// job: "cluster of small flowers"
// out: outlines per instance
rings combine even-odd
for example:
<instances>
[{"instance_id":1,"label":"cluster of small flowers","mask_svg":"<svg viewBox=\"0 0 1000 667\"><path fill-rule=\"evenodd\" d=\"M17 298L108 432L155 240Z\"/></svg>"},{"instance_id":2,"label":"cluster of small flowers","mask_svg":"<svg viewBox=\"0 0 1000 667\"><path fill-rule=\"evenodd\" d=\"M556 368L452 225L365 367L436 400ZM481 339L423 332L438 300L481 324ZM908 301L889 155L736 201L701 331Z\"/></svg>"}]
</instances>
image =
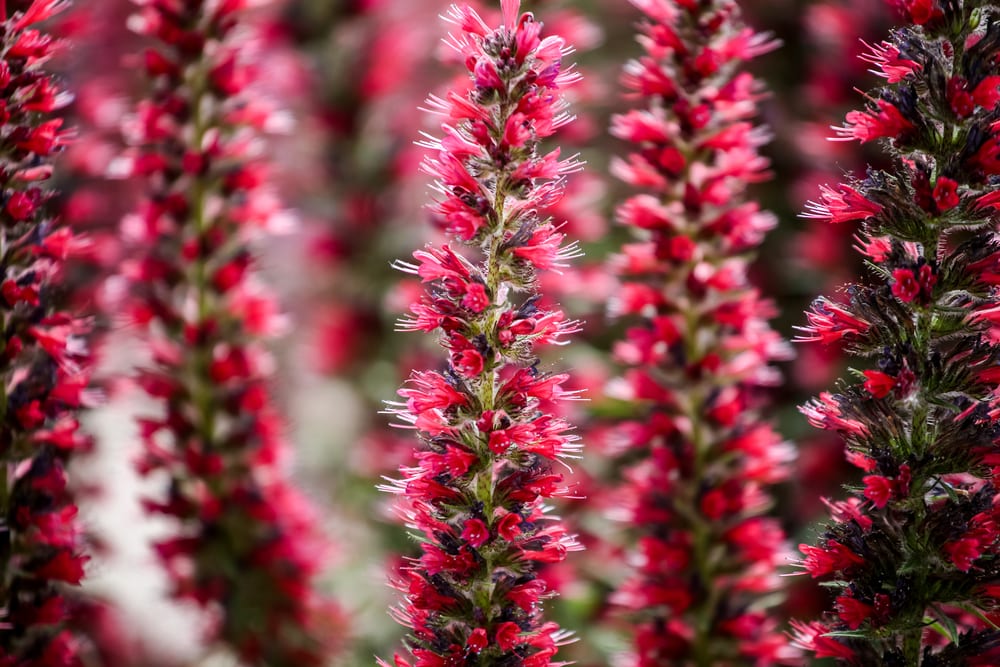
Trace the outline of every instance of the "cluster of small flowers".
<instances>
[{"instance_id":1,"label":"cluster of small flowers","mask_svg":"<svg viewBox=\"0 0 1000 667\"><path fill-rule=\"evenodd\" d=\"M414 467L404 469L404 478L385 488L402 496L401 510L411 527L422 532L422 555L410 563L399 586L406 598L395 616L413 630L407 643L418 667L433 667L454 664L548 666L566 636L555 623L543 621L540 601L548 594L536 571L540 564L561 561L577 544L559 521L547 515L543 500L567 493L552 464L580 448L567 423L551 414L552 403L568 397L562 385L567 376L540 371L533 353L538 346L558 342L577 327L559 311L541 308L535 288L536 271L561 267L576 252L550 220L540 218L538 210L561 196L563 176L579 168L573 159L560 160L558 151L540 155L539 142L570 121L557 91L573 83L577 75L562 68L561 60L569 51L560 37L541 37L541 25L529 14L519 14L520 0L502 0L502 26L492 29L469 7L452 7L447 18L462 30L447 41L462 57L475 86L465 95L453 91L443 98L431 97L427 105L444 117L442 138L427 141L426 170L435 177L439 196L432 210L448 233L480 257L476 263L445 244L414 252L415 264L399 262L397 266L429 283L429 290L401 323L402 330L440 331L442 344L449 354L447 370L415 372L400 394L407 402L392 408L404 422L418 430L423 444ZM411 664L397 654L395 665Z\"/></svg>"},{"instance_id":2,"label":"cluster of small flowers","mask_svg":"<svg viewBox=\"0 0 1000 667\"><path fill-rule=\"evenodd\" d=\"M61 586L80 584L87 558L83 553L75 503L67 487L66 461L90 442L80 431L76 413L86 402L90 361L85 342L90 324L64 309L61 299L66 288L65 265L67 258L80 250L84 244L47 212L53 193L42 184L52 175L51 157L63 149L71 133L54 114L72 100L44 69L58 42L35 26L66 8L62 0L37 0L8 15L6 4L0 1L0 123L4 157L0 161L0 255L4 264L0 283L3 329L0 410L3 426L0 447L4 467L0 483L0 511L3 517L0 545L0 664L4 667L62 667L77 663L78 643L63 624L69 619L71 606Z\"/></svg>"},{"instance_id":3,"label":"cluster of small flowers","mask_svg":"<svg viewBox=\"0 0 1000 667\"><path fill-rule=\"evenodd\" d=\"M265 230L277 211L275 198L266 187L267 171L259 136L269 125L273 110L247 91L254 78L252 32L242 16L249 3L243 0L155 0L144 3L130 26L161 45L147 50L143 57L153 93L142 102L126 130L133 145L131 175L146 178L149 196L138 212L125 220L123 234L135 247L135 256L122 267L134 293L127 312L148 340L152 363L138 374L138 384L164 408L162 414L138 420L144 447L139 472L169 478L163 497L143 501L147 511L176 518L180 533L155 545L158 555L171 577L175 597L196 601L215 615L208 639L224 641L247 663L273 666L323 665L342 634L335 607L316 593L312 581L328 551L319 534L311 505L287 480L287 454L282 423L269 397L268 378L272 364L264 348L264 339L280 330L282 321L275 304L253 275L250 241Z\"/></svg>"},{"instance_id":4,"label":"cluster of small flowers","mask_svg":"<svg viewBox=\"0 0 1000 667\"><path fill-rule=\"evenodd\" d=\"M611 170L629 185L652 192L632 196L617 208L618 221L634 230L638 239L613 260L623 282L612 308L618 316L640 317L613 350L618 361L629 367L619 392L642 412L638 421L625 423L628 518L639 536L635 573L611 598L637 616L633 664L645 667L668 664L718 664L742 659L772 665L792 656L763 600L780 588L774 571L785 559L784 534L776 520L762 516L771 503L765 487L786 478L791 451L759 413L760 387L776 383L776 371L768 363L787 356L788 347L766 323L773 309L747 281L748 256L776 220L746 198L746 187L767 177L767 160L757 153L768 133L752 124L760 86L740 64L772 49L776 43L744 26L733 1L632 0L646 14L640 39L646 55L626 66L624 81L631 95L649 105L613 118L612 133L636 146L627 159L614 161Z\"/></svg>"},{"instance_id":5,"label":"cluster of small flowers","mask_svg":"<svg viewBox=\"0 0 1000 667\"><path fill-rule=\"evenodd\" d=\"M867 57L887 83L870 93L868 108L848 114L839 138L881 142L894 159L892 171L870 171L864 180L824 188L810 215L834 223L861 222L857 246L869 266L867 282L849 286L844 300L820 298L813 304L803 340L840 344L850 353L875 360L877 366L857 373L857 381L815 399L802 409L813 425L838 433L846 443L848 458L864 472L862 483L847 500L829 502L834 519L815 545L802 545L802 567L813 577L827 581L837 592L834 607L822 621L796 622L796 643L822 657L832 657L851 664L965 665L995 664L1000 658L1000 633L982 618L997 608L1000 504L993 480L997 472L998 340L996 336L1000 251L995 232L1000 174L1000 130L996 110L1000 95L1000 11L984 1L908 0L900 4L911 23L872 48Z\"/></svg>"}]
</instances>

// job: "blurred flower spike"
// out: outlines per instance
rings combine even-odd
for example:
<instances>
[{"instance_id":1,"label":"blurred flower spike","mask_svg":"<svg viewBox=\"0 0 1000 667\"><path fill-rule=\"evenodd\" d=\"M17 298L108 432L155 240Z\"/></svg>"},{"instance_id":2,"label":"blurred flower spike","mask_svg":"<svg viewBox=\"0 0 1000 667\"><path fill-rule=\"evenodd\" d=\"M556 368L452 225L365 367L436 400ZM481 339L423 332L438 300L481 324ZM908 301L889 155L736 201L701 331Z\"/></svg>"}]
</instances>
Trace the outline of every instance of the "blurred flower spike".
<instances>
[{"instance_id":1,"label":"blurred flower spike","mask_svg":"<svg viewBox=\"0 0 1000 667\"><path fill-rule=\"evenodd\" d=\"M324 666L346 634L339 610L316 591L314 579L330 553L312 506L290 481L283 421L271 401L268 377L274 364L265 348L266 338L280 329L280 314L255 271L251 240L266 233L276 213L260 138L274 112L250 87L254 81L253 24L242 0L156 0L143 3L129 25L156 44L142 56L150 90L127 127L133 177L146 179L147 199L122 227L132 252L122 271L133 287L127 314L145 338L150 358L136 380L162 411L138 420L143 449L138 466L141 474L168 480L160 495L143 500L148 513L175 518L177 534L155 544L156 554L169 575L174 597L200 604L212 618L205 639L226 645L244 664L277 667Z\"/></svg>"},{"instance_id":2,"label":"blurred flower spike","mask_svg":"<svg viewBox=\"0 0 1000 667\"><path fill-rule=\"evenodd\" d=\"M747 196L748 185L768 178L768 160L758 153L770 134L753 122L762 85L741 68L744 63L777 47L776 41L745 26L736 3L728 0L695 3L670 0L632 0L644 15L639 40L645 54L625 66L623 81L629 98L642 106L612 118L611 134L630 144L631 153L612 162L612 173L640 192L618 205L617 220L632 230L634 238L611 263L621 276L621 288L610 309L630 325L614 349L615 359L626 368L618 393L631 404L631 419L619 426L625 450L621 484L633 569L610 599L627 615L634 638L626 664L642 667L666 665L776 665L797 658L780 631L780 621L773 609L781 583L775 574L789 550L778 520L764 516L772 503L766 487L787 478L793 453L762 416L763 388L780 381L772 361L788 358L789 347L767 324L775 309L750 283L747 273L752 253L777 220Z\"/></svg>"}]
</instances>

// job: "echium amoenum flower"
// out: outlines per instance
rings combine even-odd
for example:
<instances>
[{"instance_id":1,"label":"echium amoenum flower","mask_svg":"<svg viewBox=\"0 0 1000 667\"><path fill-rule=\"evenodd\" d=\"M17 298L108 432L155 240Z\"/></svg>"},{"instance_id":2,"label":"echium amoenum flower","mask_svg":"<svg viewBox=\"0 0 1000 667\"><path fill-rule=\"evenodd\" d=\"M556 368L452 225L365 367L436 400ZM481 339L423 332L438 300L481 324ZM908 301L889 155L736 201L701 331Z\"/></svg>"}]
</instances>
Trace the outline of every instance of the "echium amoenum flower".
<instances>
[{"instance_id":1,"label":"echium amoenum flower","mask_svg":"<svg viewBox=\"0 0 1000 667\"><path fill-rule=\"evenodd\" d=\"M253 77L253 25L244 14L245 0L152 0L132 19L131 26L157 43L144 54L152 94L140 103L128 137L134 144L133 174L147 177L148 199L123 227L134 254L124 270L132 285L131 318L142 330L153 359L139 374L138 383L162 408L159 414L138 420L144 448L139 471L168 481L161 497L144 502L148 511L176 518L178 534L156 545L158 555L171 578L174 596L199 603L215 619L206 639L226 643L246 665L293 666L324 665L342 630L327 626L334 609L315 592L313 579L326 552L311 507L289 482L283 426L269 395L268 378L271 365L263 341L280 327L275 304L254 276L250 240L264 231L276 207L267 188L260 133L267 125L271 110L247 89Z\"/></svg>"},{"instance_id":2,"label":"echium amoenum flower","mask_svg":"<svg viewBox=\"0 0 1000 667\"><path fill-rule=\"evenodd\" d=\"M418 431L422 443L415 467L403 469L403 478L387 489L401 495L401 509L410 527L420 532L422 554L407 565L400 586L405 598L394 615L412 630L407 643L418 667L453 665L548 667L567 634L543 619L541 601L549 594L536 572L539 564L561 561L577 545L558 520L547 515L543 501L567 491L553 462L580 449L567 423L552 414L553 402L568 396L561 386L568 376L541 371L533 352L537 346L556 342L576 328L560 311L545 309L535 288L536 271L557 268L577 253L551 221L540 217L537 210L560 196L564 175L579 168L573 158L560 160L558 150L542 155L538 144L570 120L558 91L578 78L560 63L569 50L558 36L541 37L541 26L530 13L519 14L520 0L502 0L502 26L491 29L472 8L453 6L447 18L462 30L447 41L464 59L474 84L466 96L455 92L427 103L444 118L441 138L427 142L426 170L436 178L439 197L432 208L461 250L443 244L416 251L414 264L399 262L399 268L420 276L430 287L401 325L404 330L438 332L449 359L444 371L417 371L399 394L407 401L393 411ZM396 665L411 664L397 656Z\"/></svg>"},{"instance_id":3,"label":"echium amoenum flower","mask_svg":"<svg viewBox=\"0 0 1000 667\"><path fill-rule=\"evenodd\" d=\"M0 283L3 336L0 345L0 421L0 454L4 464L0 490L0 667L52 667L76 664L77 652L74 639L61 623L68 619L70 606L60 587L79 584L85 570L75 504L67 489L66 462L73 452L88 444L74 416L84 399L91 364L83 338L89 330L86 321L59 306L66 290L65 261L82 243L48 211L52 192L42 184L52 173L52 156L66 144L68 133L54 114L71 100L44 69L57 43L35 26L68 6L61 0L18 2L19 11L8 11L7 3L0 1L0 188L0 258L3 272Z\"/></svg>"},{"instance_id":4,"label":"echium amoenum flower","mask_svg":"<svg viewBox=\"0 0 1000 667\"><path fill-rule=\"evenodd\" d=\"M766 323L774 308L748 282L747 269L753 251L776 220L747 197L747 185L766 179L768 163L757 151L769 135L753 123L760 91L757 81L741 69L744 62L775 47L775 42L745 26L734 1L686 2L678 0L631 0L645 14L639 40L646 54L626 66L624 80L630 96L643 106L612 119L612 134L634 145L629 157L611 164L615 175L642 192L629 198L618 207L617 219L634 230L636 239L613 262L623 281L611 309L631 325L615 349L615 359L629 367L617 393L634 403L637 419L623 424L625 517L636 539L632 574L611 597L634 621L634 645L629 664L645 667L668 665L773 665L794 656L769 610L780 584L775 571L787 555L784 533L777 521L764 515L772 503L766 487L786 478L791 451L760 413L761 388L779 380L770 362L787 356L788 347Z\"/></svg>"},{"instance_id":5,"label":"echium amoenum flower","mask_svg":"<svg viewBox=\"0 0 1000 667\"><path fill-rule=\"evenodd\" d=\"M829 502L833 519L814 545L802 545L802 567L833 590L833 608L820 620L796 623L796 643L820 656L855 665L959 666L1000 664L1000 634L984 615L995 613L1000 589L1000 508L994 479L1000 467L997 314L1000 310L1000 239L996 238L1000 189L1000 7L980 0L911 0L902 4L913 25L897 30L867 56L887 82L869 93L865 110L851 112L838 132L843 139L878 140L895 161L889 171L870 171L865 180L824 188L808 216L832 222L859 222L858 247L867 261L866 279L848 287L842 297L817 299L810 310L803 340L836 342L867 362L852 378L802 408L813 425L836 432L844 439L849 459L865 472L861 483L847 500Z\"/></svg>"}]
</instances>

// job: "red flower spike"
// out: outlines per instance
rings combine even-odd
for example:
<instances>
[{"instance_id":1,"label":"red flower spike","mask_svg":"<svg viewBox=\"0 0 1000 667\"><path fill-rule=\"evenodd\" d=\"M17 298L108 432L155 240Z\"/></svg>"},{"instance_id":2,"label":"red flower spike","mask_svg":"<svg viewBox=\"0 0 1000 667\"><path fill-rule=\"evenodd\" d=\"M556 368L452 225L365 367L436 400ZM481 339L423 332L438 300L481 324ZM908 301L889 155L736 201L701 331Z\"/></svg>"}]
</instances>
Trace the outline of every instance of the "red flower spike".
<instances>
[{"instance_id":1,"label":"red flower spike","mask_svg":"<svg viewBox=\"0 0 1000 667\"><path fill-rule=\"evenodd\" d=\"M56 15L69 5L61 0L27 0L11 15L1 6L4 25L0 63L0 122L6 147L0 165L4 224L0 226L4 251L3 316L5 337L2 343L2 452L4 481L0 499L7 521L0 547L0 606L3 610L0 637L0 663L13 667L78 665L81 643L68 627L77 612L65 599L67 587L81 584L88 562L66 473L71 457L90 442L80 431L76 413L81 406L80 393L89 383L92 362L84 339L90 332L83 314L63 309L64 299L52 296L66 293L64 248L80 244L72 229L53 215L48 204L53 195L43 182L52 172L51 155L65 145L71 133L53 113L66 105L71 97L44 68L53 55L56 43L47 33L29 28Z\"/></svg>"},{"instance_id":2,"label":"red flower spike","mask_svg":"<svg viewBox=\"0 0 1000 667\"><path fill-rule=\"evenodd\" d=\"M432 207L437 224L469 250L461 256L444 244L413 252L415 263L396 261L395 267L428 283L428 294L413 305L400 330L438 331L451 367L444 374L417 371L399 394L407 402L390 407L406 425L414 427L424 445L416 451L416 465L402 469L403 478L383 488L399 495L400 510L410 528L422 532L423 553L407 566L408 577L399 586L405 597L394 616L412 630L407 643L417 666L424 667L464 664L516 664L528 667L550 667L566 634L553 624L543 622L540 600L549 594L536 572L541 564L561 562L578 545L559 523L545 514L544 500L568 492L552 469L554 462L580 449L565 422L551 414L552 402L570 395L560 387L568 376L545 374L532 365L535 347L557 342L578 328L560 312L544 308L536 293L538 271L565 266L578 252L540 211L560 198L564 176L580 168L574 160L560 160L557 151L541 156L538 144L570 120L559 92L578 77L559 62L567 49L560 37L541 35L542 26L529 14L519 14L520 0L502 1L503 25L492 29L470 7L453 7L446 19L461 31L446 42L459 53L468 73L466 89L428 100L428 108L442 116L442 138L425 141L424 171L436 178L439 197ZM484 470L494 483L480 484ZM487 601L477 591L494 590ZM397 655L396 665L409 664Z\"/></svg>"},{"instance_id":3,"label":"red flower spike","mask_svg":"<svg viewBox=\"0 0 1000 667\"><path fill-rule=\"evenodd\" d=\"M866 273L841 290L847 297L835 305L822 297L814 303L802 341L843 341L846 350L870 367L801 408L810 423L844 438L847 459L866 473L847 500L827 502L833 521L824 526L817 545L801 545L803 570L841 593L818 621L793 622L795 644L821 658L835 658L842 664L997 664L997 636L987 616L997 606L994 564L1000 555L996 441L1000 349L998 284L1000 251L990 210L1000 201L993 192L1000 169L1000 145L994 116L1000 70L1000 8L972 1L901 0L897 3L913 24L896 30L864 59L877 65L887 82L867 94L866 110L849 113L839 136L867 141L883 137L888 172L869 168L865 179L822 191L823 204L810 206L809 217L830 219L843 214L860 223L857 248L869 262ZM953 628L946 633L924 632L930 622ZM872 215L855 215L867 201L878 204ZM953 242L956 229L963 229L961 242ZM847 193L841 201L830 193Z\"/></svg>"},{"instance_id":4,"label":"red flower spike","mask_svg":"<svg viewBox=\"0 0 1000 667\"><path fill-rule=\"evenodd\" d=\"M647 51L642 59L628 64L623 79L631 100L643 106L612 118L611 134L630 143L630 153L612 162L612 173L630 186L644 190L621 203L616 219L637 231L638 242L626 245L613 263L622 279L611 310L633 323L614 349L617 360L627 367L620 385L642 421L620 424L623 435L641 431L620 474L627 500L622 512L638 536L630 561L637 564L610 600L630 619L634 635L630 665L753 663L770 665L762 646L781 646L786 659L796 652L787 648L763 598L776 599L778 579L764 580L758 573L778 566L788 548L781 528L759 516L767 504L765 484L785 480L790 452L759 413L760 386L775 381L770 362L787 357L787 347L767 325L771 310L747 279L749 256L774 221L745 195L747 184L766 179L768 164L758 153L766 134L753 125L759 86L740 64L775 47L775 42L744 27L736 2L679 2L675 0L632 0L644 14L640 42ZM845 221L877 215L878 206L857 196L848 204L842 197ZM762 610L753 624L741 618L748 606ZM665 434L645 423L659 417L667 421Z\"/></svg>"},{"instance_id":5,"label":"red flower spike","mask_svg":"<svg viewBox=\"0 0 1000 667\"><path fill-rule=\"evenodd\" d=\"M314 581L328 548L310 504L292 486L285 471L286 452L281 417L271 402L263 338L274 330L262 323L277 310L257 285L250 250L251 236L266 227L275 203L267 183L267 170L252 145L254 94L248 89L254 72L246 63L256 27L241 12L247 4L241 0L218 3L145 2L137 23L156 44L145 52L146 73L156 89L156 102L139 102L136 177L144 177L148 199L137 216L156 220L156 234L146 234L130 252L136 268L129 271L133 301L130 307L145 323L143 334L153 352L151 368L140 371L140 383L163 413L140 420L146 447L139 471L170 480L168 500L149 499L146 510L172 516L182 537L168 538L156 547L177 597L194 601L219 618L205 639L225 644L246 665L319 667L328 663L342 638L327 629L340 613L314 589ZM216 110L192 126L189 109Z\"/></svg>"}]
</instances>

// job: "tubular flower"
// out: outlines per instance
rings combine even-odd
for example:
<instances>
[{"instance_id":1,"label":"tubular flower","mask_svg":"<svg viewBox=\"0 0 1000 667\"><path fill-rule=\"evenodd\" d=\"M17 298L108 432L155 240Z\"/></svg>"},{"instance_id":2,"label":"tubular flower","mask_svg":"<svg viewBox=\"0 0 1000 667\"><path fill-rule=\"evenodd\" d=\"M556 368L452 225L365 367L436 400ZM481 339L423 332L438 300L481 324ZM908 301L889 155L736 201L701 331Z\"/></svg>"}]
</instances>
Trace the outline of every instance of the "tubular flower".
<instances>
[{"instance_id":1,"label":"tubular flower","mask_svg":"<svg viewBox=\"0 0 1000 667\"><path fill-rule=\"evenodd\" d=\"M72 619L66 587L80 585L88 558L83 552L76 505L67 487L66 461L90 442L79 430L76 414L85 403L91 363L85 340L90 328L88 322L59 306L60 293L66 290L65 261L85 244L48 211L53 192L43 184L52 172L52 157L64 148L70 133L54 115L71 100L45 69L57 42L36 25L67 8L67 2L40 1L20 3L21 11L9 12L1 1L0 118L3 152L0 185L3 190L0 233L3 274L0 278L0 305L3 311L2 378L0 453L4 466L0 489L0 509L3 519L0 535L0 664L4 667L61 667L79 664L78 641L64 624Z\"/></svg>"},{"instance_id":2,"label":"tubular flower","mask_svg":"<svg viewBox=\"0 0 1000 667\"><path fill-rule=\"evenodd\" d=\"M770 503L766 487L787 477L791 450L760 415L761 388L778 380L770 362L787 357L788 347L766 324L774 308L748 283L748 256L774 224L774 217L746 199L747 184L765 179L768 163L758 152L768 133L753 124L759 86L739 65L776 45L745 26L734 1L695 2L632 0L646 16L639 39L647 55L626 66L625 84L631 96L649 105L612 118L612 134L632 144L631 154L611 167L624 182L655 192L636 194L618 206L618 217L637 237L614 262L622 276L622 288L612 306L614 314L635 318L615 350L617 360L626 366L625 391L639 421L622 424L630 446L623 474L628 520L637 540L632 574L611 597L636 622L631 664L641 667L672 665L774 665L795 658L770 611L779 583L773 572L787 556L784 534L776 520L762 516Z\"/></svg>"},{"instance_id":3,"label":"tubular flower","mask_svg":"<svg viewBox=\"0 0 1000 667\"><path fill-rule=\"evenodd\" d=\"M268 121L269 110L244 92L254 76L248 65L251 27L243 24L242 1L217 2L156 0L145 4L130 24L158 45L144 55L152 96L140 103L128 135L134 144L133 173L147 177L148 199L123 225L134 258L122 268L132 287L131 319L140 327L152 353L148 365L138 373L138 383L163 410L138 421L144 450L138 470L170 480L162 496L145 500L146 511L171 517L178 523L178 534L155 545L158 557L169 574L176 598L194 601L218 618L208 639L226 643L246 664L276 666L325 665L339 631L329 627L336 610L316 593L311 584L326 550L309 503L292 487L285 469L287 454L280 417L271 403L268 386L269 365L262 339L278 329L276 307L254 277L249 239L263 232L274 209L256 136Z\"/></svg>"},{"instance_id":4,"label":"tubular flower","mask_svg":"<svg viewBox=\"0 0 1000 667\"><path fill-rule=\"evenodd\" d=\"M448 358L446 371L416 371L390 411L417 430L422 443L414 466L402 469L403 478L384 488L400 496L400 511L412 529L421 532L422 554L411 561L399 586L405 598L394 616L412 630L407 643L417 667L451 664L548 666L567 635L556 624L543 622L541 600L551 595L537 575L540 564L558 562L578 546L558 520L547 515L542 501L567 492L552 464L580 449L567 423L554 415L555 402L572 396L561 387L567 376L538 369L535 347L558 342L577 327L558 311L545 309L536 288L537 270L562 266L577 253L549 219L541 218L538 210L560 198L564 175L579 168L575 160L539 153L539 143L570 120L559 92L578 78L560 62L569 51L560 37L542 35L542 26L528 13L520 14L518 0L502 1L502 26L491 29L472 8L453 6L446 18L461 30L446 41L464 59L472 85L466 93L430 98L428 106L443 117L441 139L428 139L424 169L435 178L439 196L432 208L463 251L442 244L414 252L414 262L398 262L396 267L421 278L429 289L399 326L405 330L437 331ZM411 664L396 655L396 665Z\"/></svg>"},{"instance_id":5,"label":"tubular flower","mask_svg":"<svg viewBox=\"0 0 1000 667\"><path fill-rule=\"evenodd\" d=\"M834 517L815 545L802 545L801 568L837 591L822 620L796 623L795 643L821 657L834 657L847 664L984 665L1000 661L1000 633L985 619L997 609L996 586L1000 571L1000 503L994 481L998 431L997 390L998 338L990 314L998 308L995 267L1000 259L995 212L981 204L995 194L1000 165L987 158L1000 133L995 96L970 94L964 102L959 93L993 85L1000 70L1000 9L976 0L902 2L902 8L915 25L897 30L868 57L888 82L867 95L879 111L849 114L849 134L863 142L880 136L896 167L890 171L871 170L863 181L824 190L824 208L833 211L831 192L852 193L837 200L837 213L813 217L860 221L859 250L868 260L868 278L846 289L846 299L835 305L827 299L816 300L802 341L842 342L848 352L873 362L834 392L825 392L801 409L812 425L837 433L846 444L848 460L866 473L847 501L828 503Z\"/></svg>"}]
</instances>

